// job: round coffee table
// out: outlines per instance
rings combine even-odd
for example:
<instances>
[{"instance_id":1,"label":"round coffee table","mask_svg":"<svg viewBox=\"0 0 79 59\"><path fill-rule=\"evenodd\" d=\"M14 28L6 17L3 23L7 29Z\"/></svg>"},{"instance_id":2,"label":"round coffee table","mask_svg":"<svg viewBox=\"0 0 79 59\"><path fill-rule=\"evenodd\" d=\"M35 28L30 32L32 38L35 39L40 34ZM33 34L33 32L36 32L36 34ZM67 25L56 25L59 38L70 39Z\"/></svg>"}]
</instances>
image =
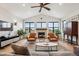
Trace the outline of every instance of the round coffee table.
<instances>
[{"instance_id":1,"label":"round coffee table","mask_svg":"<svg viewBox=\"0 0 79 59\"><path fill-rule=\"evenodd\" d=\"M48 52L50 56L50 51L57 51L58 49L58 42L39 42L35 43L35 51L42 51L37 49L39 47L48 47ZM56 47L56 50L52 50L52 47ZM44 51L46 50L41 50Z\"/></svg>"},{"instance_id":2,"label":"round coffee table","mask_svg":"<svg viewBox=\"0 0 79 59\"><path fill-rule=\"evenodd\" d=\"M57 50L58 44L57 42L39 42L35 43L36 48L35 46L35 50L37 50L37 47L40 47L38 46L43 47L52 47L50 48L55 47L56 47L56 51ZM51 49L51 51L52 51L52 50Z\"/></svg>"}]
</instances>

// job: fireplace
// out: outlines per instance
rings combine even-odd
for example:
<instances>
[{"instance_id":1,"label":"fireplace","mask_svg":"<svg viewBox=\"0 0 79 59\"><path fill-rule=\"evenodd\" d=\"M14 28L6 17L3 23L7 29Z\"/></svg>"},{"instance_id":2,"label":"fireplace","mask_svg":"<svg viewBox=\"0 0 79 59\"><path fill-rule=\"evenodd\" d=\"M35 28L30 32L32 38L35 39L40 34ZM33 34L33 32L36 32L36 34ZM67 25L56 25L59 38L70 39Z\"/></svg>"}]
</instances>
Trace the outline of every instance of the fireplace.
<instances>
[{"instance_id":1,"label":"fireplace","mask_svg":"<svg viewBox=\"0 0 79 59\"><path fill-rule=\"evenodd\" d=\"M45 38L45 32L38 32L38 38Z\"/></svg>"},{"instance_id":2,"label":"fireplace","mask_svg":"<svg viewBox=\"0 0 79 59\"><path fill-rule=\"evenodd\" d=\"M40 38L47 38L47 31L48 33L47 28L38 28L37 30L36 28L37 37Z\"/></svg>"}]
</instances>

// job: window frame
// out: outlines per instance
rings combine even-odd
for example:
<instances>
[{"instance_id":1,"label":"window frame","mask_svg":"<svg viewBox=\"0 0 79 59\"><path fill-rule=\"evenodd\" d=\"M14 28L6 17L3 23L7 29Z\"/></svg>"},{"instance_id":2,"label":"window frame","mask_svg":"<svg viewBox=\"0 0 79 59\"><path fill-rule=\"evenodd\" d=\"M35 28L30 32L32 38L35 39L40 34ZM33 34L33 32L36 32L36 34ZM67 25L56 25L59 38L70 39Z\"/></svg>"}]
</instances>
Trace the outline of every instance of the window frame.
<instances>
[{"instance_id":1,"label":"window frame","mask_svg":"<svg viewBox=\"0 0 79 59\"><path fill-rule=\"evenodd\" d=\"M40 29L41 28L44 28L42 24L45 23L46 23L46 27L47 27L47 23L46 22L37 22L36 24L36 28L38 28L37 25L37 23L40 23L41 25Z\"/></svg>"},{"instance_id":2,"label":"window frame","mask_svg":"<svg viewBox=\"0 0 79 59\"><path fill-rule=\"evenodd\" d=\"M29 23L29 27L25 27L24 25L24 28L29 30L30 33L31 31L32 30L30 29L35 28L35 22L24 22L24 24L27 23ZM31 23L34 23L34 27L31 27Z\"/></svg>"},{"instance_id":3,"label":"window frame","mask_svg":"<svg viewBox=\"0 0 79 59\"><path fill-rule=\"evenodd\" d=\"M59 29L59 25L58 27L54 27L55 24L53 23L56 23L61 24L58 22L47 22L49 23L47 24L52 23L52 27L49 27L49 24L48 27L48 28L52 28L52 29L54 33L54 29L57 28Z\"/></svg>"}]
</instances>

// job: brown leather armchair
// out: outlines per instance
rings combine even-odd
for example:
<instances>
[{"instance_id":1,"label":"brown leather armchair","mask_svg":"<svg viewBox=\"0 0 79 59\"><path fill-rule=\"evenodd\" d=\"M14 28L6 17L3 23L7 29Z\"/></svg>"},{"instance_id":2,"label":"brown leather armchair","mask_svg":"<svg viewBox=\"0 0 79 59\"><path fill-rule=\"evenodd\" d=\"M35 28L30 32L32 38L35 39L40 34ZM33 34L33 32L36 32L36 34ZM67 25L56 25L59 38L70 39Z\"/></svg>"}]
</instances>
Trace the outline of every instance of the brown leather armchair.
<instances>
[{"instance_id":1,"label":"brown leather armchair","mask_svg":"<svg viewBox=\"0 0 79 59\"><path fill-rule=\"evenodd\" d=\"M37 37L36 38L36 33L30 33L28 37L27 38L28 41L36 41Z\"/></svg>"},{"instance_id":2,"label":"brown leather armchair","mask_svg":"<svg viewBox=\"0 0 79 59\"><path fill-rule=\"evenodd\" d=\"M49 41L57 42L59 38L58 37L55 33L48 33L48 37Z\"/></svg>"}]
</instances>

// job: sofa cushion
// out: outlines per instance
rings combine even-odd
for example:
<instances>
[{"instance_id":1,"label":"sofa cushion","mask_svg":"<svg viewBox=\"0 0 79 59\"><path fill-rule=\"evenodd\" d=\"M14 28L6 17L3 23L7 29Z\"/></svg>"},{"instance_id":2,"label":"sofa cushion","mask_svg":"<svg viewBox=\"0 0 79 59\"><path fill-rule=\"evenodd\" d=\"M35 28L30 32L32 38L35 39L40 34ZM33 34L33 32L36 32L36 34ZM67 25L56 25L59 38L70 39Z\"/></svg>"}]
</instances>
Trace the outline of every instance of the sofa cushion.
<instances>
[{"instance_id":1,"label":"sofa cushion","mask_svg":"<svg viewBox=\"0 0 79 59\"><path fill-rule=\"evenodd\" d=\"M25 55L29 56L30 54L27 48L28 47L21 46L15 45L17 44L12 44L12 46L11 46L14 51L15 54L24 55Z\"/></svg>"}]
</instances>

